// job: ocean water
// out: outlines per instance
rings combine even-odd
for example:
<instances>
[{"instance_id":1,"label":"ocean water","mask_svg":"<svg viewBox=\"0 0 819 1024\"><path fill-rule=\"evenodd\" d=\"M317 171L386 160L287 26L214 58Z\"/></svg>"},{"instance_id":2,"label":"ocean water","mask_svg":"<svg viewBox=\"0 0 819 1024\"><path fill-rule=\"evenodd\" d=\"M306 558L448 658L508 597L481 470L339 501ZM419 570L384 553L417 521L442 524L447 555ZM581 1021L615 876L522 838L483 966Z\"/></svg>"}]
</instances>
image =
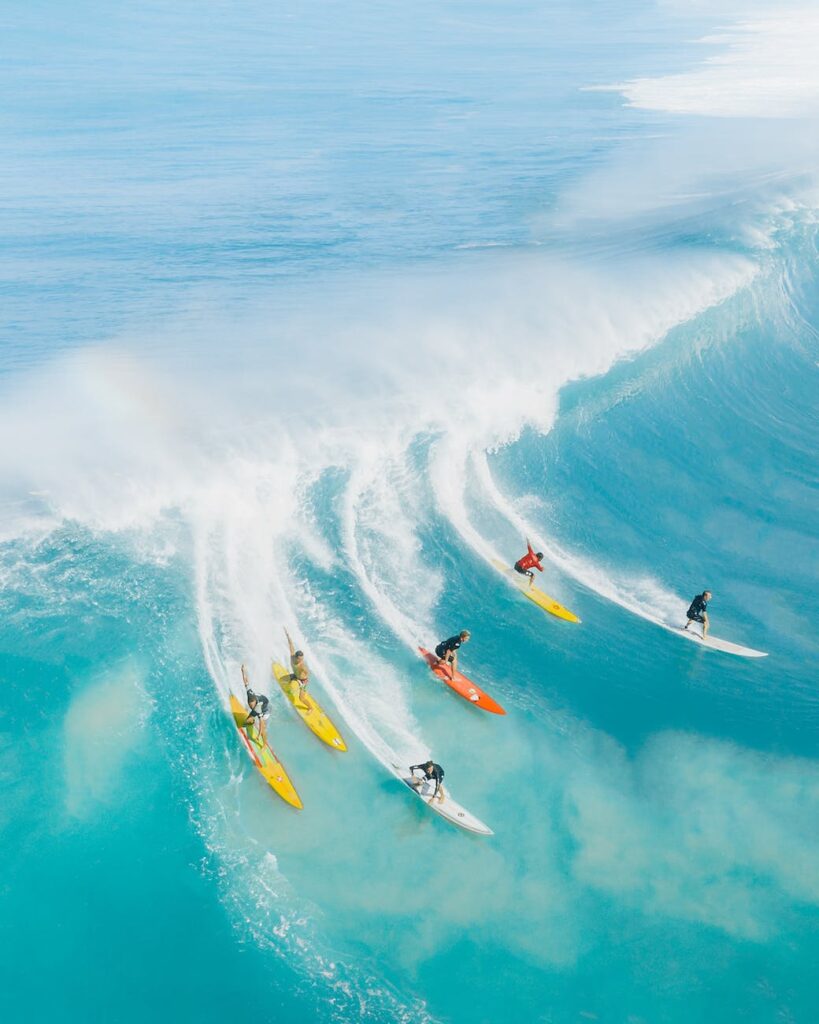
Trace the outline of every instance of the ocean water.
<instances>
[{"instance_id":1,"label":"ocean water","mask_svg":"<svg viewBox=\"0 0 819 1024\"><path fill-rule=\"evenodd\" d=\"M3 18L0 256L0 852L0 1018L12 1022L260 1021L395 1024L812 1024L819 1019L819 702L817 698L819 353L817 14L805 4L386 2L375 4L38 4L8 6ZM270 737L305 802L297 814L255 775L224 710L242 662L271 700ZM271 686L270 660L286 656L285 626L306 650L315 692L348 739L344 755L321 746ZM389 772L434 754L454 796L495 830L489 839L463 833L424 810ZM466 626L473 632L461 665L508 710L504 719L480 713L434 682L415 651ZM489 560L519 558L527 535L547 554L542 587L581 616L580 626L545 616L508 587ZM716 654L677 639L657 621L679 622L692 595L709 587L713 633L770 653L757 661Z\"/></svg>"}]
</instances>

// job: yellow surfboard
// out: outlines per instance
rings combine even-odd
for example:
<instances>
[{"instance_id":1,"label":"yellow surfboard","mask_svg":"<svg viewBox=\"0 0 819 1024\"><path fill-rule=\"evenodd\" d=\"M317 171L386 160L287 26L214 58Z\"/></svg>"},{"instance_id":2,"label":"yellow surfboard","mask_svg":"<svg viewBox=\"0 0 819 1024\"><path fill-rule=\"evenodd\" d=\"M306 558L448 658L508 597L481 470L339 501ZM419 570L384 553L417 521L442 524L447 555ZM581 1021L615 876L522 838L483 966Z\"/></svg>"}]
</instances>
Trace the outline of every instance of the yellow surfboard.
<instances>
[{"instance_id":1,"label":"yellow surfboard","mask_svg":"<svg viewBox=\"0 0 819 1024\"><path fill-rule=\"evenodd\" d=\"M327 744L338 751L346 751L347 747L340 733L315 699L309 693L305 693L302 699L299 695L299 684L291 680L291 673L280 664L275 662L271 665L273 673L286 696L304 722L312 732Z\"/></svg>"},{"instance_id":2,"label":"yellow surfboard","mask_svg":"<svg viewBox=\"0 0 819 1024\"><path fill-rule=\"evenodd\" d=\"M527 598L543 610L563 620L577 623L581 621L577 616L546 594L535 585L530 586L528 577L518 574L514 569L493 558L491 563Z\"/></svg>"},{"instance_id":3,"label":"yellow surfboard","mask_svg":"<svg viewBox=\"0 0 819 1024\"><path fill-rule=\"evenodd\" d=\"M263 742L255 727L245 728L248 712L247 708L231 693L230 706L234 722L252 761L262 776L280 797L292 806L301 809L303 805L298 793L280 762L269 745Z\"/></svg>"}]
</instances>

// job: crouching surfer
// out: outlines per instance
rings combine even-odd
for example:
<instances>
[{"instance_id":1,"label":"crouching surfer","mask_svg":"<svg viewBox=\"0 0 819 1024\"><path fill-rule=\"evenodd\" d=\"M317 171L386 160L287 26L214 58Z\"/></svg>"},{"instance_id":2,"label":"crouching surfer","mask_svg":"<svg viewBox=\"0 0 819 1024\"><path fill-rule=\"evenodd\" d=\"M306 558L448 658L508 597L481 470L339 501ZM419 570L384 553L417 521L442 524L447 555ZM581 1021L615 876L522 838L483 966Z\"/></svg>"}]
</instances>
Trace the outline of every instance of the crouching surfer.
<instances>
[{"instance_id":1,"label":"crouching surfer","mask_svg":"<svg viewBox=\"0 0 819 1024\"><path fill-rule=\"evenodd\" d=\"M687 631L692 622L696 622L702 624L702 635L704 639L707 636L709 628L709 618L707 612L707 605L712 596L711 591L705 590L702 594L698 595L692 600L687 613L687 622L684 628Z\"/></svg>"},{"instance_id":2,"label":"crouching surfer","mask_svg":"<svg viewBox=\"0 0 819 1024\"><path fill-rule=\"evenodd\" d=\"M249 710L244 726L250 739L254 738L250 732L251 726L255 727L263 743L267 745L267 721L269 717L269 699L261 694L257 694L251 689L246 669L243 663L241 669L243 682L246 690L246 694Z\"/></svg>"},{"instance_id":3,"label":"crouching surfer","mask_svg":"<svg viewBox=\"0 0 819 1024\"><path fill-rule=\"evenodd\" d=\"M514 564L514 570L518 573L529 577L529 583L530 589L534 584L534 574L531 569L536 569L542 573L543 569L542 561L544 556L542 552L535 552L527 538L527 553Z\"/></svg>"},{"instance_id":4,"label":"crouching surfer","mask_svg":"<svg viewBox=\"0 0 819 1024\"><path fill-rule=\"evenodd\" d=\"M438 803L443 802L445 795L445 791L443 786L444 772L443 768L431 760L424 763L409 767L410 772L413 777L410 784L417 790L423 785L425 781L435 781L435 788L433 793L428 802L430 805L437 798ZM416 770L422 772L421 777L415 779L414 774Z\"/></svg>"},{"instance_id":5,"label":"crouching surfer","mask_svg":"<svg viewBox=\"0 0 819 1024\"><path fill-rule=\"evenodd\" d=\"M458 649L472 637L468 630L462 630L459 634L442 641L435 647L435 653L439 660L438 666L449 666L450 676L454 678L454 675L457 670L458 658Z\"/></svg>"}]
</instances>

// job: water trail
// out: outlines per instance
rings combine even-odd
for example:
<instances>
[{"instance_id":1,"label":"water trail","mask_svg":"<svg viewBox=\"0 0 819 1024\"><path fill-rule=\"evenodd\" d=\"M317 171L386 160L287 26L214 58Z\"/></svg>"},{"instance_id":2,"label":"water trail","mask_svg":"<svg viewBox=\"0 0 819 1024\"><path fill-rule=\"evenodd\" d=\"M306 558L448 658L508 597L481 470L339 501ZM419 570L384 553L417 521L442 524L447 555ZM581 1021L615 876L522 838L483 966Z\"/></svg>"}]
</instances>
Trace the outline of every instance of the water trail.
<instances>
[{"instance_id":1,"label":"water trail","mask_svg":"<svg viewBox=\"0 0 819 1024\"><path fill-rule=\"evenodd\" d=\"M521 538L528 537L546 557L565 574L600 595L647 620L657 623L680 617L686 606L683 599L666 590L659 583L647 576L636 580L613 576L583 556L568 552L564 547L519 513L512 502L503 495L493 478L486 453L472 451L472 462L478 478L486 495L495 509L507 520Z\"/></svg>"},{"instance_id":2,"label":"water trail","mask_svg":"<svg viewBox=\"0 0 819 1024\"><path fill-rule=\"evenodd\" d=\"M385 591L384 587L378 585L365 564L358 538L358 530L364 514L363 507L367 493L372 491L377 485L378 480L387 474L388 464L382 461L365 462L361 461L352 472L342 501L342 521L344 552L349 566L353 571L360 587L380 616L398 638L414 651L425 631L424 625L415 621L398 607ZM386 519L376 525L376 529L389 530L394 534L399 521L400 511L395 501L391 521ZM386 486L382 485L382 498L387 496ZM384 555L390 551L389 545L383 545ZM401 547L405 549L412 546L411 541Z\"/></svg>"},{"instance_id":3,"label":"water trail","mask_svg":"<svg viewBox=\"0 0 819 1024\"><path fill-rule=\"evenodd\" d=\"M557 541L519 512L514 503L502 494L492 475L486 451L470 444L466 439L448 436L437 443L431 459L430 472L438 505L459 534L474 552L491 565L493 559L509 562L509 552L500 552L474 526L466 507L465 492L469 471L473 471L486 499L511 527L522 545L526 537L566 575L589 589L641 617L656 623L678 619L685 609L685 602L648 576L637 579L614 576L584 557L568 551Z\"/></svg>"},{"instance_id":4,"label":"water trail","mask_svg":"<svg viewBox=\"0 0 819 1024\"><path fill-rule=\"evenodd\" d=\"M271 679L271 660L289 661L283 629L287 627L296 644L304 648L316 678L346 723L368 750L386 766L416 756L428 746L420 737L406 700L406 688L392 666L374 655L371 646L350 637L338 619L317 598L307 580L295 576L283 555L280 542L284 534L291 531L302 510L281 495L304 493L297 480L278 475L279 467L269 467L253 481L247 475L258 470L247 466L239 479L213 488L193 522L196 603L199 634L206 666L225 704L231 692L243 698L239 664L246 662L252 684L263 691L279 691ZM360 579L379 600L380 594L361 564ZM271 693L274 714L286 714L279 692ZM350 523L352 551L355 551L355 522ZM380 606L390 607L385 598Z\"/></svg>"}]
</instances>

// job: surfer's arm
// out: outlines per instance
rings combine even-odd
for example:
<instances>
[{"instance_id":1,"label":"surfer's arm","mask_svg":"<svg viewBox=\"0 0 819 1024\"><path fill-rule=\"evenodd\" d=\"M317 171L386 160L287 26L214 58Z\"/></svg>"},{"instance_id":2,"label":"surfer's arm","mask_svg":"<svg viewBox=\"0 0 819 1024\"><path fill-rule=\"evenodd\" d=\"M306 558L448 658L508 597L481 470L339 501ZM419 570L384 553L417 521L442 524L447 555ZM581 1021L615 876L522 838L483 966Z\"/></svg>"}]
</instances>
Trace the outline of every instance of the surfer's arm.
<instances>
[{"instance_id":1,"label":"surfer's arm","mask_svg":"<svg viewBox=\"0 0 819 1024\"><path fill-rule=\"evenodd\" d=\"M243 663L241 666L241 672L244 685L246 690L249 689L249 682L246 668Z\"/></svg>"},{"instance_id":2,"label":"surfer's arm","mask_svg":"<svg viewBox=\"0 0 819 1024\"><path fill-rule=\"evenodd\" d=\"M287 629L285 627L284 631L288 642L291 659L295 654L295 647Z\"/></svg>"}]
</instances>

